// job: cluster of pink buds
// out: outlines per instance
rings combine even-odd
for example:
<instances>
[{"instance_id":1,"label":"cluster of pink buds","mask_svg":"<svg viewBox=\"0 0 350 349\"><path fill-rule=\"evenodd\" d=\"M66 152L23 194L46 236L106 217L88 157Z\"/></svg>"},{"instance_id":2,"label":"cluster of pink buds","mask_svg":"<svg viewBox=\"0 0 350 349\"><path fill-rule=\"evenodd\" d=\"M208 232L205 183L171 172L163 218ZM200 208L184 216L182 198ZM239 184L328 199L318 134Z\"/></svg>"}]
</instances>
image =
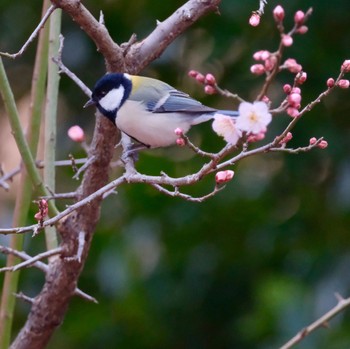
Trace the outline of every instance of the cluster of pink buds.
<instances>
[{"instance_id":1,"label":"cluster of pink buds","mask_svg":"<svg viewBox=\"0 0 350 349\"><path fill-rule=\"evenodd\" d=\"M296 87L292 88L292 86L286 83L283 87L284 92L287 94L287 103L288 101L287 113L292 117L298 117L299 115L299 110L301 106L301 102L302 98L301 95L301 91L299 87Z\"/></svg>"},{"instance_id":2,"label":"cluster of pink buds","mask_svg":"<svg viewBox=\"0 0 350 349\"><path fill-rule=\"evenodd\" d=\"M183 139L184 134L182 129L180 128L176 128L174 131L175 135L179 137L176 139L176 143L177 145L182 147L185 146L186 143L184 137Z\"/></svg>"},{"instance_id":3,"label":"cluster of pink buds","mask_svg":"<svg viewBox=\"0 0 350 349\"><path fill-rule=\"evenodd\" d=\"M350 81L347 79L339 79L336 84L336 82L333 78L329 78L326 83L328 88L332 88L336 85L335 84L339 87L343 89L346 89L350 87ZM343 74L348 73L350 72L350 60L346 60L342 63L341 67L341 71Z\"/></svg>"},{"instance_id":4,"label":"cluster of pink buds","mask_svg":"<svg viewBox=\"0 0 350 349\"><path fill-rule=\"evenodd\" d=\"M48 212L48 204L46 200L44 199L42 199L37 202L39 207L39 212L37 212L34 216L35 219L42 225L44 218L47 216Z\"/></svg>"},{"instance_id":5,"label":"cluster of pink buds","mask_svg":"<svg viewBox=\"0 0 350 349\"><path fill-rule=\"evenodd\" d=\"M310 9L306 15L303 11L300 10L295 13L294 18L295 29L295 33L301 34L305 34L308 30L308 27L304 24L306 19L307 15L311 13ZM275 20L278 25L281 25L283 21L285 16L285 12L283 7L279 5L278 4L273 11L273 15ZM293 44L293 40L290 34L283 34L282 38L282 42L284 46L289 46Z\"/></svg>"},{"instance_id":6,"label":"cluster of pink buds","mask_svg":"<svg viewBox=\"0 0 350 349\"><path fill-rule=\"evenodd\" d=\"M277 61L277 57L273 54L270 52L266 50L262 50L255 52L253 55L253 59L257 61L261 61L263 63L259 63L252 65L250 69L252 74L259 75L263 74L266 72L272 71L276 65Z\"/></svg>"},{"instance_id":7,"label":"cluster of pink buds","mask_svg":"<svg viewBox=\"0 0 350 349\"><path fill-rule=\"evenodd\" d=\"M323 149L327 148L328 146L328 142L325 140L321 140L317 145L318 148ZM310 137L309 143L310 145L314 145L317 141L318 140L314 137L312 137L311 139Z\"/></svg>"},{"instance_id":8,"label":"cluster of pink buds","mask_svg":"<svg viewBox=\"0 0 350 349\"><path fill-rule=\"evenodd\" d=\"M217 84L216 79L214 75L210 73L208 73L205 75L195 70L191 70L188 72L188 76L194 78L199 83L204 85L204 92L207 94L211 95L217 93L217 87L216 89Z\"/></svg>"},{"instance_id":9,"label":"cluster of pink buds","mask_svg":"<svg viewBox=\"0 0 350 349\"><path fill-rule=\"evenodd\" d=\"M286 69L290 71L292 73L298 73L302 71L302 67L296 60L292 58L287 58L280 68L282 69Z\"/></svg>"},{"instance_id":10,"label":"cluster of pink buds","mask_svg":"<svg viewBox=\"0 0 350 349\"><path fill-rule=\"evenodd\" d=\"M217 184L220 184L228 182L232 179L234 175L234 171L230 170L224 170L226 171L221 171L217 172L215 176L215 180Z\"/></svg>"}]
</instances>

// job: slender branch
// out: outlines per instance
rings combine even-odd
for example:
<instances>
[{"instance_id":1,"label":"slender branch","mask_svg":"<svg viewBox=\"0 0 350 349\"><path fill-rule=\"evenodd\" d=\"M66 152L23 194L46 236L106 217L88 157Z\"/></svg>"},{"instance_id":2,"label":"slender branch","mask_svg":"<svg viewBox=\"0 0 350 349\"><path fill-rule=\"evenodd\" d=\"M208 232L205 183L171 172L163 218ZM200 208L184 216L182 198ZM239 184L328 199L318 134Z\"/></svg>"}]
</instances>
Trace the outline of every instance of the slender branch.
<instances>
[{"instance_id":1,"label":"slender branch","mask_svg":"<svg viewBox=\"0 0 350 349\"><path fill-rule=\"evenodd\" d=\"M71 80L75 82L86 95L90 98L91 94L91 90L78 78L76 74L75 74L65 66L62 60L62 53L64 45L64 37L61 33L60 36L60 44L57 57L53 57L52 60L58 65L59 69L59 73L63 73L67 75Z\"/></svg>"},{"instance_id":2,"label":"slender branch","mask_svg":"<svg viewBox=\"0 0 350 349\"><path fill-rule=\"evenodd\" d=\"M345 299L338 295L336 295L338 301L337 305L330 310L314 322L308 326L303 329L291 339L287 343L280 347L280 349L288 349L292 347L296 344L302 341L304 338L317 329L325 326L328 322L330 320L338 314L347 307L350 306L350 298Z\"/></svg>"},{"instance_id":3,"label":"slender branch","mask_svg":"<svg viewBox=\"0 0 350 349\"><path fill-rule=\"evenodd\" d=\"M95 162L95 157L93 156L89 158L88 159L77 171L73 177L73 179L79 180L79 176L93 163L94 160Z\"/></svg>"},{"instance_id":4,"label":"slender branch","mask_svg":"<svg viewBox=\"0 0 350 349\"><path fill-rule=\"evenodd\" d=\"M146 67L151 62L160 56L164 51L176 38L201 17L210 12L218 12L218 6L222 0L208 0L206 1L190 0L186 2L186 3L170 16L162 22L157 21L157 26L150 35L140 42L136 43L130 47L125 56L127 71L131 73L136 73Z\"/></svg>"},{"instance_id":5,"label":"slender branch","mask_svg":"<svg viewBox=\"0 0 350 349\"><path fill-rule=\"evenodd\" d=\"M46 251L38 254L36 256L26 260L24 262L17 264L13 266L0 268L0 273L3 272L10 271L12 272L31 266L38 261L53 256L61 254L63 252L63 248L62 247L58 247L51 250Z\"/></svg>"},{"instance_id":6,"label":"slender branch","mask_svg":"<svg viewBox=\"0 0 350 349\"><path fill-rule=\"evenodd\" d=\"M107 70L112 71L125 71L123 51L112 39L109 34L107 29L104 24L95 19L82 3L80 0L51 0L52 3L66 12L94 42L98 50L105 58L107 66Z\"/></svg>"},{"instance_id":7,"label":"slender branch","mask_svg":"<svg viewBox=\"0 0 350 349\"><path fill-rule=\"evenodd\" d=\"M40 197L40 199L44 199L48 200L55 199L76 199L77 194L75 193L77 192L68 192L66 193L52 193L52 195L48 196Z\"/></svg>"},{"instance_id":8,"label":"slender branch","mask_svg":"<svg viewBox=\"0 0 350 349\"><path fill-rule=\"evenodd\" d=\"M158 184L153 184L151 183L149 184L160 192L168 196L173 197L178 197L187 201L193 202L200 203L214 196L226 186L215 186L213 191L203 196L199 197L194 197L190 195L186 194L180 192L178 187L176 187L174 191L171 191Z\"/></svg>"},{"instance_id":9,"label":"slender branch","mask_svg":"<svg viewBox=\"0 0 350 349\"><path fill-rule=\"evenodd\" d=\"M25 261L27 260L31 260L33 257L29 255L23 251L21 252L11 248L3 246L0 245L0 252L8 255L12 255L17 257ZM96 299L77 288L76 288L74 293L81 298L82 298L97 304L98 303ZM47 274L49 266L46 264L40 261L36 261L31 265L42 271Z\"/></svg>"},{"instance_id":10,"label":"slender branch","mask_svg":"<svg viewBox=\"0 0 350 349\"><path fill-rule=\"evenodd\" d=\"M18 293L13 293L14 296L18 299L25 301L27 303L32 304L34 303L34 299L30 297L25 295L24 293L20 292Z\"/></svg>"},{"instance_id":11,"label":"slender branch","mask_svg":"<svg viewBox=\"0 0 350 349\"><path fill-rule=\"evenodd\" d=\"M267 0L259 0L259 9L256 11L254 12L256 13L260 16L264 14L264 9L267 4Z\"/></svg>"},{"instance_id":12,"label":"slender branch","mask_svg":"<svg viewBox=\"0 0 350 349\"><path fill-rule=\"evenodd\" d=\"M34 40L38 35L40 31L44 26L46 22L51 15L56 9L57 8L55 5L51 5L48 9L36 28L22 47L17 53L12 54L4 52L0 52L0 55L10 58L14 59L23 54L26 49L27 49L31 42L35 41Z\"/></svg>"},{"instance_id":13,"label":"slender branch","mask_svg":"<svg viewBox=\"0 0 350 349\"><path fill-rule=\"evenodd\" d=\"M22 167L18 166L2 176L0 179L0 186L2 186L6 191L7 187L9 190L9 185L5 182L12 180L14 176L15 176L21 172L21 168ZM70 160L58 160L54 162L55 167L56 166L72 166L72 161ZM87 158L81 158L77 159L74 159L74 163L77 164L83 164L83 165L87 162ZM42 160L37 160L36 163L37 168L42 169L40 168L44 168L44 161Z\"/></svg>"}]
</instances>

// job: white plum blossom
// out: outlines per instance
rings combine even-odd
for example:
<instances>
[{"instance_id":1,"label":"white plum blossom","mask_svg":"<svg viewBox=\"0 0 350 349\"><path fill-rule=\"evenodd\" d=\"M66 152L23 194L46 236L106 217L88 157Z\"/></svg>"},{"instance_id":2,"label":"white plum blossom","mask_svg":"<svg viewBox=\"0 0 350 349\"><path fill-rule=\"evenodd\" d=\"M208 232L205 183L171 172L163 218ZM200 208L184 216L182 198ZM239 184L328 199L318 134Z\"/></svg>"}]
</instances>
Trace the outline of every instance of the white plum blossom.
<instances>
[{"instance_id":1,"label":"white plum blossom","mask_svg":"<svg viewBox=\"0 0 350 349\"><path fill-rule=\"evenodd\" d=\"M238 129L237 128L235 124L235 120L231 117L227 115L217 113L214 118L212 125L213 130L220 136L222 136L226 142L235 145L241 137L242 136L242 132Z\"/></svg>"},{"instance_id":2,"label":"white plum blossom","mask_svg":"<svg viewBox=\"0 0 350 349\"><path fill-rule=\"evenodd\" d=\"M262 132L266 132L267 126L271 121L272 117L268 110L268 106L265 102L257 101L253 103L246 102L242 102L239 106L239 115L236 120L236 127L241 131L247 132L247 134L258 134Z\"/></svg>"}]
</instances>

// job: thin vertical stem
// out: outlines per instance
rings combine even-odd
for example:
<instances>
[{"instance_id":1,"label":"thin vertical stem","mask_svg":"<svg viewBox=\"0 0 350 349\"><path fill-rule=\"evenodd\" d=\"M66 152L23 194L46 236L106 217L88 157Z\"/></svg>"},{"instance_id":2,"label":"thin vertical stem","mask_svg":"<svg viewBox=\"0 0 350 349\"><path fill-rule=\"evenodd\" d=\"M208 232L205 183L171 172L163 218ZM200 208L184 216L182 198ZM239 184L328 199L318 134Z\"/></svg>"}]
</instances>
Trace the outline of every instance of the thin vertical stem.
<instances>
[{"instance_id":1,"label":"thin vertical stem","mask_svg":"<svg viewBox=\"0 0 350 349\"><path fill-rule=\"evenodd\" d=\"M59 85L60 76L58 72L58 66L52 61L52 57L56 57L58 55L59 45L59 38L61 27L61 19L62 11L58 9L50 17L49 51L48 64L48 76L47 93L45 107L45 132L44 161L45 165L44 170L44 180L47 186L53 191L55 191L55 158L56 150L57 118L57 109ZM45 230L46 244L48 250L57 247L57 236L55 227L46 227Z\"/></svg>"},{"instance_id":2,"label":"thin vertical stem","mask_svg":"<svg viewBox=\"0 0 350 349\"><path fill-rule=\"evenodd\" d=\"M31 153L36 155L40 131L42 106L45 94L45 86L47 71L48 41L48 29L46 28L40 33L37 50L32 81L31 94L31 100L28 127L26 136ZM16 300L14 293L17 293L19 275L19 271L15 272L9 272L5 273L0 309L0 348L5 349L9 347L11 335L14 311ZM22 170L17 194L13 220L13 226L21 226L26 224L28 213L32 195L32 185L31 180L23 166ZM23 245L24 235L12 235L10 239L10 247L17 250L23 250ZM19 262L18 258L8 254L6 266L13 266ZM50 0L45 0L43 4L43 14L50 5Z\"/></svg>"}]
</instances>

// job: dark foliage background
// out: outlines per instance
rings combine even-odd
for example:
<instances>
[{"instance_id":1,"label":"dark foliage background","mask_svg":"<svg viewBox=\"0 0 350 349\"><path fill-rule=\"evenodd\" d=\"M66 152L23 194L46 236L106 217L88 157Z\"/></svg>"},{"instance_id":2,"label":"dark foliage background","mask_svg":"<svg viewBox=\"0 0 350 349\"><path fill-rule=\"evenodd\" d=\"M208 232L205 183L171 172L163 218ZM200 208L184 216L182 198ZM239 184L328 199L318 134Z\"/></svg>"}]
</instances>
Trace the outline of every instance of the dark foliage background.
<instances>
[{"instance_id":1,"label":"dark foliage background","mask_svg":"<svg viewBox=\"0 0 350 349\"><path fill-rule=\"evenodd\" d=\"M329 148L299 155L268 154L245 160L235 166L236 176L220 194L200 205L166 197L146 186L125 186L106 200L86 268L78 286L99 300L99 306L74 298L65 321L51 342L48 348L246 348L276 348L335 304L334 292L350 296L350 228L350 164L349 160L350 96L349 91L338 90L303 119L294 130L293 146L306 145L311 136L323 136L329 141ZM187 77L187 71L193 69L215 73L221 86L239 94L246 99L253 100L263 81L249 73L253 52L262 49L274 50L277 46L278 36L271 13L277 2L270 1L260 27L254 28L247 25L250 12L257 8L258 1L223 0L219 16L212 14L199 21L170 47L161 58L154 62L143 74L159 78L191 94L207 104L225 108L235 108L231 101L215 96L205 96L200 87ZM328 77L337 75L342 61L350 56L350 3L346 0L302 0L290 2L281 0L287 14L286 24L291 26L294 11L314 7L314 13L308 24L310 29L306 35L295 37L295 44L286 50L286 57L296 58L308 73L308 82L302 87L304 103L315 98L324 88ZM112 37L119 43L127 41L134 31L141 40L155 27L156 21L164 19L184 2L180 1L135 0L97 1L83 1L96 17L102 9ZM77 158L84 153L66 137L67 128L75 124L83 126L91 139L94 111L81 109L87 98L67 77L62 77L58 131L58 159L66 158L70 152ZM18 50L36 25L41 11L41 1L2 0L0 4L0 49L12 52ZM65 37L64 62L90 86L105 72L103 59L87 36L68 17L63 16L63 33ZM158 173L161 169L173 176L189 173L200 166L201 160L185 149L170 148L141 153L137 168L147 173ZM302 342L299 348L348 348L350 341L350 314L347 310L330 323L330 329L320 330ZM17 98L20 102L28 96L35 50L34 44L22 58L5 62ZM218 149L223 143L211 131L210 125L201 125L191 132L191 140L208 151ZM26 294L34 296L41 288L43 275L34 269L22 272L21 288ZM0 191L1 225L10 224L14 195ZM58 191L73 190L77 184L69 168L58 172ZM283 83L292 81L292 75L283 74L271 90L270 97L280 102ZM187 190L194 195L201 195L212 188L214 180L210 178ZM27 249L32 255L44 248L43 238L39 236L34 239L27 237ZM289 121L286 115L275 120L268 136L271 140ZM16 312L16 328L21 327L28 310L27 305L19 302ZM1 108L0 123L6 124L6 116ZM6 245L7 237L0 237L0 242ZM111 176L119 175L116 169Z\"/></svg>"}]
</instances>

